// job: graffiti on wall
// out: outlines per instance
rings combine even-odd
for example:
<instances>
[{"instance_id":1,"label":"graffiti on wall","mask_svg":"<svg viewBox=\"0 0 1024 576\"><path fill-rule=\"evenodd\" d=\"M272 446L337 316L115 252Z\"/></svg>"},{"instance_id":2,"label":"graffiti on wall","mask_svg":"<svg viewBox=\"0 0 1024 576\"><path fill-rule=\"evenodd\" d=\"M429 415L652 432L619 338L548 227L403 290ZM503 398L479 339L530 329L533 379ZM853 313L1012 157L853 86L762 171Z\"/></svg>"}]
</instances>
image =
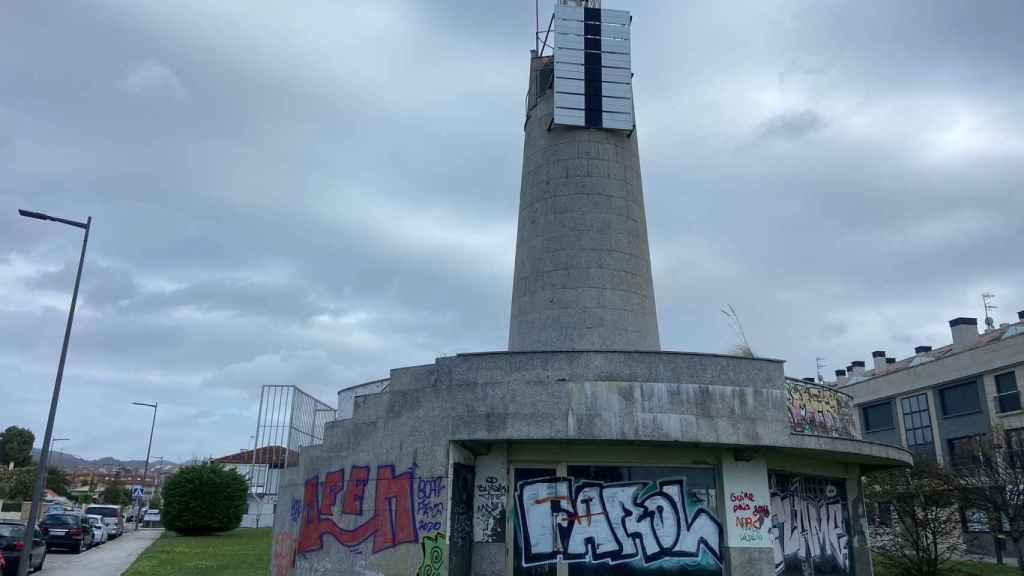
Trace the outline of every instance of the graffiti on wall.
<instances>
[{"instance_id":1,"label":"graffiti on wall","mask_svg":"<svg viewBox=\"0 0 1024 576\"><path fill-rule=\"evenodd\" d=\"M274 534L273 545L272 576L287 576L290 569L294 567L295 562L297 538L294 533L286 532L282 532Z\"/></svg>"},{"instance_id":2,"label":"graffiti on wall","mask_svg":"<svg viewBox=\"0 0 1024 576\"><path fill-rule=\"evenodd\" d=\"M449 549L449 571L452 576L471 576L471 566L473 530L473 506L475 471L475 466L456 462L452 468L450 516L449 525L450 544Z\"/></svg>"},{"instance_id":3,"label":"graffiti on wall","mask_svg":"<svg viewBox=\"0 0 1024 576\"><path fill-rule=\"evenodd\" d=\"M774 474L770 481L773 486L771 501L772 526L770 531L774 553L776 574L794 576L850 573L849 542L849 522L845 490L842 486L843 481L811 477L792 477Z\"/></svg>"},{"instance_id":4,"label":"graffiti on wall","mask_svg":"<svg viewBox=\"0 0 1024 576\"><path fill-rule=\"evenodd\" d=\"M445 477L429 477L417 479L416 502L417 530L421 533L429 533L441 530L444 522L446 481Z\"/></svg>"},{"instance_id":5,"label":"graffiti on wall","mask_svg":"<svg viewBox=\"0 0 1024 576\"><path fill-rule=\"evenodd\" d=\"M761 501L750 491L734 491L729 493L729 498L726 504L729 508L735 523L735 528L739 534L739 540L744 543L754 545L765 542L766 537L764 528L769 524L769 506L767 502Z\"/></svg>"},{"instance_id":6,"label":"graffiti on wall","mask_svg":"<svg viewBox=\"0 0 1024 576\"><path fill-rule=\"evenodd\" d=\"M423 556L421 563L416 573L416 576L443 576L447 573L444 568L444 562L446 543L446 538L444 534L439 532L432 535L424 536L421 543Z\"/></svg>"},{"instance_id":7,"label":"graffiti on wall","mask_svg":"<svg viewBox=\"0 0 1024 576\"><path fill-rule=\"evenodd\" d=\"M606 483L559 477L523 481L518 484L516 496L516 513L522 541L522 565L530 566L560 562L637 562L648 565L668 559L699 559L705 551L720 566L722 529L717 519L706 509L699 507L690 514L685 503L685 484L683 480L665 480L658 482L628 482Z\"/></svg>"},{"instance_id":8,"label":"graffiti on wall","mask_svg":"<svg viewBox=\"0 0 1024 576\"><path fill-rule=\"evenodd\" d=\"M296 531L301 514L301 500L292 497L288 520L288 524L285 530L274 532L272 547L273 552L271 576L287 576L290 569L294 568L297 552L298 538Z\"/></svg>"},{"instance_id":9,"label":"graffiti on wall","mask_svg":"<svg viewBox=\"0 0 1024 576\"><path fill-rule=\"evenodd\" d=\"M394 465L378 465L374 476L369 466L352 466L347 473L344 468L324 474L322 483L319 473L307 479L304 485L297 551L302 554L321 550L326 536L355 553L361 553L360 545L370 542L372 555L406 544L419 544L421 533L436 532L442 528L445 509L444 477L417 478L415 465L402 473L396 473Z\"/></svg>"},{"instance_id":10,"label":"graffiti on wall","mask_svg":"<svg viewBox=\"0 0 1024 576\"><path fill-rule=\"evenodd\" d=\"M477 532L477 541L487 543L504 542L505 536L507 485L494 476L489 476L482 482L476 484L476 505L474 513L474 520Z\"/></svg>"},{"instance_id":11,"label":"graffiti on wall","mask_svg":"<svg viewBox=\"0 0 1024 576\"><path fill-rule=\"evenodd\" d=\"M853 405L850 397L838 391L811 384L803 384L786 380L787 408L793 432L799 433L851 438L855 437Z\"/></svg>"}]
</instances>

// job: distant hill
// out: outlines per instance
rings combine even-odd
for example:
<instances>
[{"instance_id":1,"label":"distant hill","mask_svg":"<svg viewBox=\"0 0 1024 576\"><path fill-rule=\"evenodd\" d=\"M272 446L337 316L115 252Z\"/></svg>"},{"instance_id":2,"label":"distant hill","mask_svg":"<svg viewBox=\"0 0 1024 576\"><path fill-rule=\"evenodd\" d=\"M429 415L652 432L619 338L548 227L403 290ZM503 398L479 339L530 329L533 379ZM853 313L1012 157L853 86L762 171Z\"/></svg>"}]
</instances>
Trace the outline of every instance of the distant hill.
<instances>
[{"instance_id":1,"label":"distant hill","mask_svg":"<svg viewBox=\"0 0 1024 576\"><path fill-rule=\"evenodd\" d=\"M58 450L52 450L49 456L49 464L53 466L58 466L65 469L74 470L78 468L114 468L118 466L122 466L133 469L142 469L145 464L145 460L128 460L124 461L111 457L105 457L93 460L85 459L79 457L73 454L62 452ZM38 461L40 450L33 447L32 455L34 460ZM163 465L171 465L176 463L168 460L164 460ZM159 460L151 460L150 467L152 468Z\"/></svg>"}]
</instances>

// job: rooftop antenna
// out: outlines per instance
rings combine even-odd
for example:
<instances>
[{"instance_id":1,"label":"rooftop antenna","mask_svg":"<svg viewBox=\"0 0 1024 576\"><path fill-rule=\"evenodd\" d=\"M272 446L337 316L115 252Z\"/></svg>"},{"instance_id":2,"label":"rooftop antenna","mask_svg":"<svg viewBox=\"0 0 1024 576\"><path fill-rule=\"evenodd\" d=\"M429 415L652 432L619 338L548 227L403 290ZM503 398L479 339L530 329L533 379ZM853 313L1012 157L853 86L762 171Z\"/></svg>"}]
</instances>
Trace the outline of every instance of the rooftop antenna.
<instances>
[{"instance_id":1,"label":"rooftop antenna","mask_svg":"<svg viewBox=\"0 0 1024 576\"><path fill-rule=\"evenodd\" d=\"M817 379L820 384L824 384L825 380L821 370L826 367L825 358L823 357L816 357Z\"/></svg>"},{"instance_id":2,"label":"rooftop antenna","mask_svg":"<svg viewBox=\"0 0 1024 576\"><path fill-rule=\"evenodd\" d=\"M989 332L995 329L995 321L991 314L992 311L998 307L992 303L996 295L992 293L986 292L982 294L983 305L985 313L986 332Z\"/></svg>"}]
</instances>

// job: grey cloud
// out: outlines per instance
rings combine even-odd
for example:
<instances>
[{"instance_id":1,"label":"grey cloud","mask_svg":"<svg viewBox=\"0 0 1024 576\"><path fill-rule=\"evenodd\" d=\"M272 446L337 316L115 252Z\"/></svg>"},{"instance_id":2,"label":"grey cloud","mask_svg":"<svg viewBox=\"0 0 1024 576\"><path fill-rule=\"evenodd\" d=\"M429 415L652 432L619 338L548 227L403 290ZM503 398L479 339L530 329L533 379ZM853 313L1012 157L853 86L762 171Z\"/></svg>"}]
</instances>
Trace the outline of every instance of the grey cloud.
<instances>
[{"instance_id":1,"label":"grey cloud","mask_svg":"<svg viewBox=\"0 0 1024 576\"><path fill-rule=\"evenodd\" d=\"M815 110L805 110L780 113L765 120L757 127L757 139L762 140L778 140L793 141L801 139L821 130L826 126L826 122Z\"/></svg>"},{"instance_id":2,"label":"grey cloud","mask_svg":"<svg viewBox=\"0 0 1024 576\"><path fill-rule=\"evenodd\" d=\"M94 414L129 410L132 399L161 401L156 452L173 459L235 451L246 443L255 421L254 395L263 383L296 383L328 401L343 386L383 376L393 367L429 362L439 354L505 347L522 146L522 117L533 25L532 5L447 2L343 4L254 11L245 3L71 5L58 14L27 2L7 10L0 31L13 49L0 53L0 208L0 298L33 304L12 310L0 305L0 388L24 409L9 420L39 429L44 420L80 236L75 231L16 218L17 206L95 220L57 430L74 439L66 449L87 456L139 456L146 415L127 416L103 433L86 426ZM1021 233L1023 162L1011 144L1024 136L1019 4L736 2L635 3L633 47L640 142L663 345L669 349L727 352L736 339L717 310L731 302L759 354L784 358L791 375L813 375L815 356L827 357L831 370L880 347L896 354L942 339L948 317L972 313L981 290L995 290L1004 310L1024 309L1023 275L1009 266ZM363 35L401 34L393 45L337 34L338 13L359 8ZM43 272L26 278L5 276L9 257L37 263Z\"/></svg>"},{"instance_id":3,"label":"grey cloud","mask_svg":"<svg viewBox=\"0 0 1024 576\"><path fill-rule=\"evenodd\" d=\"M175 72L160 62L153 60L148 60L135 67L120 80L118 87L130 93L137 93L154 92L160 94L167 94L176 99L186 99L189 93Z\"/></svg>"}]
</instances>

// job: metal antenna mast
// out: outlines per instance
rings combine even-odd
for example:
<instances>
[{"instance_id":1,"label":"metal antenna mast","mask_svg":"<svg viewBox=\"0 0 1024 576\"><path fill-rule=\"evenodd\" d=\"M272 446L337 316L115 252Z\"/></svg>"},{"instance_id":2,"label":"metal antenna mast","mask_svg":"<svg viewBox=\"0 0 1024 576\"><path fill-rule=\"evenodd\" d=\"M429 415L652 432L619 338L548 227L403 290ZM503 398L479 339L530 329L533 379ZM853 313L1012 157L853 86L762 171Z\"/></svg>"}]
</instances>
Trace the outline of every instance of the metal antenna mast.
<instances>
[{"instance_id":1,"label":"metal antenna mast","mask_svg":"<svg viewBox=\"0 0 1024 576\"><path fill-rule=\"evenodd\" d=\"M996 329L995 328L995 321L991 314L991 311L999 308L991 302L995 299L995 294L987 292L982 294L983 305L985 313L986 332Z\"/></svg>"}]
</instances>

